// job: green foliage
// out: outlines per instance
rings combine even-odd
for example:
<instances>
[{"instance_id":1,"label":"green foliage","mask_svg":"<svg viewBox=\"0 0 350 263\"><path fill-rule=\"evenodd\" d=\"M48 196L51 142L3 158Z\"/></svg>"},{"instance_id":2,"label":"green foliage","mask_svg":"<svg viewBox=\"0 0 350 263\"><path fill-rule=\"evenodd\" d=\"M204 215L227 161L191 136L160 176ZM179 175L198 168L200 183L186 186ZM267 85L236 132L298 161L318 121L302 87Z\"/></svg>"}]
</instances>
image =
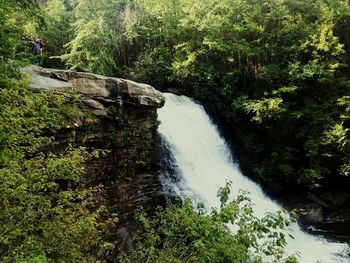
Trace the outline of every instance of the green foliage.
<instances>
[{"instance_id":1,"label":"green foliage","mask_svg":"<svg viewBox=\"0 0 350 263\"><path fill-rule=\"evenodd\" d=\"M52 153L52 139L47 135L54 134L56 130L76 116L77 109L72 110L73 105L68 105L65 97L52 93L34 93L27 88L26 82L8 79L12 86L1 88L0 93L0 157L0 178L2 183L0 187L0 258L2 262L37 262L56 261L63 262L84 261L96 257L103 247L108 245L103 239L103 233L112 220L101 220L101 216L106 213L106 209L92 204L90 196L98 196L97 189L90 189L80 190L76 188L77 181L84 171L84 162L94 156L83 149L69 148L59 154ZM63 184L69 185L62 189Z\"/></svg>"},{"instance_id":2,"label":"green foliage","mask_svg":"<svg viewBox=\"0 0 350 263\"><path fill-rule=\"evenodd\" d=\"M161 90L172 88L201 100L214 113L236 132L235 143L242 160L252 173L277 190L293 183L312 187L335 182L349 183L347 179L341 177L348 162L346 157L350 152L348 145L339 146L348 140L348 114L350 46L350 35L348 31L350 24L350 8L347 1L329 0L308 1L294 0L251 1L229 0L216 1L186 0L105 0L101 1L73 0L47 0L43 8L48 27L45 33L55 44L48 53L61 57L70 68L132 78L154 85ZM334 126L342 124L343 131Z\"/></svg>"},{"instance_id":3,"label":"green foliage","mask_svg":"<svg viewBox=\"0 0 350 263\"><path fill-rule=\"evenodd\" d=\"M132 69L130 73L133 78L145 83L150 83L159 89L163 89L166 84L170 82L171 68L170 62L172 58L171 51L166 47L159 46L152 50L147 50L143 53L140 54Z\"/></svg>"},{"instance_id":4,"label":"green foliage","mask_svg":"<svg viewBox=\"0 0 350 263\"><path fill-rule=\"evenodd\" d=\"M138 213L138 219L142 225L142 231L137 236L137 246L130 254L122 256L117 260L121 262L240 262L244 261L255 262L297 262L297 256L286 256L283 251L286 241L284 232L290 223L286 218L282 211L275 214L268 214L260 220L253 215L252 205L247 193L242 193L234 200L229 200L230 190L230 185L228 184L219 190L218 196L221 201L220 209L213 208L208 213L202 206L195 210L190 200L185 200L182 205L173 205L164 211L159 210L154 217L150 219L143 213Z\"/></svg>"},{"instance_id":5,"label":"green foliage","mask_svg":"<svg viewBox=\"0 0 350 263\"><path fill-rule=\"evenodd\" d=\"M66 61L72 68L110 75L114 65L113 51L113 32L108 26L108 20L117 21L112 11L116 9L116 2L111 0L95 1L89 1L81 0L75 2L73 7L76 20L74 23L74 29L75 37L67 45L70 51L68 54L62 55L62 59Z\"/></svg>"},{"instance_id":6,"label":"green foliage","mask_svg":"<svg viewBox=\"0 0 350 263\"><path fill-rule=\"evenodd\" d=\"M43 62L44 67L64 68L65 64L57 57L66 54L66 50L65 45L72 39L73 31L72 33L71 23L73 23L73 14L72 5L70 1L60 0L47 0L42 9L43 14L45 18L45 26L42 26L39 31L40 36L44 39L45 47L44 45Z\"/></svg>"},{"instance_id":7,"label":"green foliage","mask_svg":"<svg viewBox=\"0 0 350 263\"><path fill-rule=\"evenodd\" d=\"M251 114L253 115L252 120L257 122L260 123L265 119L263 118L274 118L272 117L278 118L281 113L286 110L281 106L283 102L284 101L280 98L265 98L261 100L248 100L247 97L242 97L235 100L234 105L239 108L243 108L246 112L246 113Z\"/></svg>"},{"instance_id":8,"label":"green foliage","mask_svg":"<svg viewBox=\"0 0 350 263\"><path fill-rule=\"evenodd\" d=\"M62 50L56 54L73 69L93 72L108 75L112 75L122 71L121 64L127 64L129 59L128 54L127 38L131 38L128 28L133 22L133 12L123 0L107 0L99 1L76 0L68 1L71 11L63 10L59 16L51 12L50 6L47 7L46 13L53 22L52 29L46 32L50 33L58 28L56 24L67 26L67 32L72 32L72 36L67 39L67 34L64 38L57 36L55 37L61 41L68 41L63 46L67 49L66 53L62 54ZM69 23L63 19L65 14L69 19ZM62 7L62 1L59 1Z\"/></svg>"},{"instance_id":9,"label":"green foliage","mask_svg":"<svg viewBox=\"0 0 350 263\"><path fill-rule=\"evenodd\" d=\"M1 40L0 47L0 178L0 262L84 262L95 259L103 249L110 245L104 240L107 227L113 224L114 216L108 219L107 209L92 202L92 196L96 197L100 194L98 189L79 189L77 184L80 177L84 172L84 163L95 155L83 149L68 148L59 152L54 149L53 138L58 129L70 123L80 115L81 110L65 97L54 93L35 93L28 88L28 82L20 73L18 67L27 58L25 46L31 45L27 38L30 34L31 29L35 28L37 21L33 16L40 13L35 1L0 1Z\"/></svg>"}]
</instances>

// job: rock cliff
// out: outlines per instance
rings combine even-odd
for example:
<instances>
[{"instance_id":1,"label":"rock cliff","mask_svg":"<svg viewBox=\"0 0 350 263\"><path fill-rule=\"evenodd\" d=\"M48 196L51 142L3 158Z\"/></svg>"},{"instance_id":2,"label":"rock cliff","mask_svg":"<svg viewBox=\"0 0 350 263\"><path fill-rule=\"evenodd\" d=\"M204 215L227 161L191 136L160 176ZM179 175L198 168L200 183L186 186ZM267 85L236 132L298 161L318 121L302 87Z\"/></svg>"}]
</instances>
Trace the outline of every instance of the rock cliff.
<instances>
[{"instance_id":1,"label":"rock cliff","mask_svg":"<svg viewBox=\"0 0 350 263\"><path fill-rule=\"evenodd\" d=\"M104 194L103 199L111 211L118 214L119 224L115 231L116 241L127 248L130 244L128 233L133 227L133 213L137 207L142 206L147 210L152 211L158 205L164 202L161 186L157 173L158 167L158 162L156 142L157 132L157 108L162 107L164 103L164 98L161 92L148 85L118 78L107 77L99 75L65 70L48 69L33 66L22 69L29 75L32 89L39 91L59 92L86 109L86 116L78 116L73 124L64 126L56 135L55 147L57 151L70 144L75 147L82 146L92 149L102 149L106 152L98 158L89 161L86 165L86 172L81 179L80 187L101 186Z\"/></svg>"}]
</instances>

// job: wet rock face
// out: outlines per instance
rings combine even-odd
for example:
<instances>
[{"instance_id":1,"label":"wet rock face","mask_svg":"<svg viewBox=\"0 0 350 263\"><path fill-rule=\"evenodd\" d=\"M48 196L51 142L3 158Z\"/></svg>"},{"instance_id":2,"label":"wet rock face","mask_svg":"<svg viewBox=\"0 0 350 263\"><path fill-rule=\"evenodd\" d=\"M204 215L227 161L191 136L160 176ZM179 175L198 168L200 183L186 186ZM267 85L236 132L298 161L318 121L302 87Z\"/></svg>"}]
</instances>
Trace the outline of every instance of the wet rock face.
<instances>
[{"instance_id":1,"label":"wet rock face","mask_svg":"<svg viewBox=\"0 0 350 263\"><path fill-rule=\"evenodd\" d=\"M306 194L294 195L283 198L282 203L288 210L297 209L299 212L299 221L305 230L311 233L321 235L337 241L344 241L350 243L350 194L346 188L334 188L316 192L313 193L309 192Z\"/></svg>"},{"instance_id":2,"label":"wet rock face","mask_svg":"<svg viewBox=\"0 0 350 263\"><path fill-rule=\"evenodd\" d=\"M133 243L131 237L132 233L137 229L137 225L134 219L134 212L141 207L149 214L156 210L157 206L164 206L166 197L164 195L158 171L158 156L155 138L157 134L156 108L138 107L134 105L123 106L122 111L115 115L115 119L109 119L105 117L99 118L99 122L92 125L74 128L75 132L74 137L70 136L60 139L63 141L74 141L74 145L82 145L89 148L108 150L105 154L96 159L89 161L86 166L86 173L81 182L81 187L86 187L102 185L105 193L105 199L110 211L116 213L118 217L118 223L115 235L115 241L117 250L112 253L112 257L121 249L129 250Z\"/></svg>"},{"instance_id":3,"label":"wet rock face","mask_svg":"<svg viewBox=\"0 0 350 263\"><path fill-rule=\"evenodd\" d=\"M141 206L148 212L154 211L156 207L165 203L165 198L162 193L162 187L158 175L158 159L156 143L157 129L157 108L164 104L163 94L148 85L138 83L128 80L106 77L100 75L53 69L45 69L38 67L32 66L22 70L28 73L31 78L31 86L34 90L59 92L69 97L74 97L74 102L79 103L79 107L87 109L91 116L62 128L56 136L56 150L64 149L69 143L75 147L83 146L89 149L103 149L104 153L86 163L86 171L80 182L80 187L102 186L104 194L103 201L108 207L111 212L117 213L119 222L115 234L115 243L128 250L132 245L130 234L136 227L133 217L136 209Z\"/></svg>"}]
</instances>

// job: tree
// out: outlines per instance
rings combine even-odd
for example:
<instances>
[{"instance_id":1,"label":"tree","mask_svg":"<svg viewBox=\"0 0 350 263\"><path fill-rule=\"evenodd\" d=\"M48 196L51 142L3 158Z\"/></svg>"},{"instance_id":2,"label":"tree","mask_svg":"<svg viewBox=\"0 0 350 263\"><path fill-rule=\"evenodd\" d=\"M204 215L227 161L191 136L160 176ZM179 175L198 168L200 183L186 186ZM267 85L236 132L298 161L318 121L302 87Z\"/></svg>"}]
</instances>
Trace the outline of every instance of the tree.
<instances>
[{"instance_id":1,"label":"tree","mask_svg":"<svg viewBox=\"0 0 350 263\"><path fill-rule=\"evenodd\" d=\"M118 12L123 5L123 1L106 0L100 1L95 0L91 1L81 0L77 0L73 2L73 7L75 20L73 26L74 35L70 42L65 45L68 49L68 53L60 57L72 68L108 75L112 75L117 69L118 63L115 59L114 55L119 47L121 20Z\"/></svg>"}]
</instances>

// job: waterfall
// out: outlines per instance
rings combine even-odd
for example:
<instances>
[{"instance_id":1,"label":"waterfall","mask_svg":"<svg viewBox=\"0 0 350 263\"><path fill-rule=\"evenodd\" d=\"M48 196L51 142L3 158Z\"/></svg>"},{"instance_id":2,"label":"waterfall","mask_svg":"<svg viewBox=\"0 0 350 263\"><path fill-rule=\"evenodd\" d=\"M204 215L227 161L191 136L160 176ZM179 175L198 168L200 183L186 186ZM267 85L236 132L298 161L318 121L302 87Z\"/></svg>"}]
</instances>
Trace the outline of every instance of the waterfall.
<instances>
[{"instance_id":1,"label":"waterfall","mask_svg":"<svg viewBox=\"0 0 350 263\"><path fill-rule=\"evenodd\" d=\"M249 191L251 199L254 205L254 212L256 216L261 217L267 212L275 212L282 207L266 196L260 187L242 174L223 138L221 138L217 128L205 112L202 106L187 97L166 93L166 102L164 107L158 110L158 118L160 122L159 132L167 144L177 169L177 180L168 180L164 183L181 195L190 197L194 202L199 201L203 202L208 209L212 207L219 207L219 201L217 197L217 190L224 185L226 180L232 181L232 192L237 194L240 189ZM337 262L350 262L346 254L347 244L331 242L321 237L311 235L302 231L297 224L292 225L294 239L289 239L286 248L286 252L289 256L299 250L301 258L300 262L310 263L319 261L324 263Z\"/></svg>"}]
</instances>

